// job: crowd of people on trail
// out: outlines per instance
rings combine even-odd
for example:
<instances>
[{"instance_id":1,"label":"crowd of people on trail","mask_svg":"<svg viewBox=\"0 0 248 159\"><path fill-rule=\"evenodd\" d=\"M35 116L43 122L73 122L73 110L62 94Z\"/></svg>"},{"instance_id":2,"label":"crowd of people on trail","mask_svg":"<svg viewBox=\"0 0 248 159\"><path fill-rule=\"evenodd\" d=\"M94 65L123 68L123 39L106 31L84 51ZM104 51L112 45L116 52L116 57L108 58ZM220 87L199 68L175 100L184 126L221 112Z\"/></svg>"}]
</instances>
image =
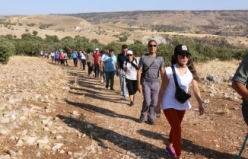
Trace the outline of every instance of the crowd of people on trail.
<instances>
[{"instance_id":1,"label":"crowd of people on trail","mask_svg":"<svg viewBox=\"0 0 248 159\"><path fill-rule=\"evenodd\" d=\"M174 53L170 60L171 66L165 67L165 59L157 53L157 42L154 40L150 40L147 45L148 53L142 55L139 60L134 57L134 52L128 49L128 45L123 45L120 53L115 56L115 50L109 49L100 51L98 47L94 50L88 49L85 53L84 49L78 52L76 50L72 50L71 55L74 67L80 66L80 69L87 71L88 76L91 76L98 80L103 84L104 84L106 89L114 90L114 82L116 75L119 79L120 88L123 100L130 100L130 106L134 106L135 98L137 91L143 94L143 100L141 108L139 121L142 123L147 119L147 123L152 125L155 124L155 117L160 118L162 111L171 128L170 130L168 142L166 146L165 151L169 156L178 159L182 159L181 128L181 123L187 110L192 107L188 99L192 96L188 92L190 85L198 104L199 116L205 112L202 103L201 94L198 86L199 78L195 67L191 59L191 53L186 45L179 44L174 49ZM248 76L247 72L248 68L248 56L246 56L240 64L232 80L233 80L232 86L235 91L243 97L242 111L245 122L248 126L248 88L247 86ZM51 54L41 52L39 56L47 58L51 57L52 63L68 66L68 54L62 50L50 53Z\"/></svg>"},{"instance_id":2,"label":"crowd of people on trail","mask_svg":"<svg viewBox=\"0 0 248 159\"><path fill-rule=\"evenodd\" d=\"M181 124L186 110L190 109L191 105L187 97L187 99L183 101L176 98L176 95L183 96L188 92L190 86L191 86L198 103L199 114L202 115L204 111L200 92L198 86L199 79L195 67L190 59L191 55L186 45L177 45L174 50L174 54L171 59L171 67L165 67L165 62L163 57L157 53L157 42L154 40L150 40L147 45L148 49L148 53L142 55L139 60L134 57L134 52L128 49L128 45L122 45L121 53L115 55L115 50L109 49L100 51L98 47L94 50L88 49L86 52L82 50L78 52L76 50L72 50L71 57L74 66L86 71L86 64L87 66L87 74L99 80L103 85L104 83L106 89L114 90L114 82L116 75L119 79L120 88L123 100L130 100L130 106L134 106L135 98L137 91L143 94L143 101L141 105L139 122L142 123L147 119L147 123L152 125L155 124L155 117L160 118L162 109L167 120L171 127L168 144L166 145L165 152L171 157L182 159L181 134ZM67 53L62 50L50 53L52 63L64 65L68 65L68 58Z\"/></svg>"},{"instance_id":3,"label":"crowd of people on trail","mask_svg":"<svg viewBox=\"0 0 248 159\"><path fill-rule=\"evenodd\" d=\"M139 60L135 58L132 50L129 50L127 45L122 45L121 53L115 55L115 50L109 49L100 51L98 47L94 51L89 48L86 52L82 50L78 52L76 50L72 50L71 57L74 66L86 71L86 64L87 66L87 74L99 80L103 85L104 83L106 89L114 90L114 82L116 75L119 79L120 88L123 100L130 100L130 106L134 106L135 98L135 94L138 92L142 93L143 99L139 120L142 124L147 118L147 123L152 125L155 124L155 117L159 118L162 110L171 128L169 135L169 140L164 151L171 157L182 159L181 132L181 124L186 110L190 109L191 105L188 99L190 96L183 101L178 98L188 95L189 86L191 86L198 103L199 114L202 115L204 112L201 96L198 85L199 78L196 71L195 67L190 59L191 55L186 45L177 45L174 50L174 54L171 59L171 66L165 68L165 62L163 57L157 53L157 42L151 39L148 43L148 53L142 55ZM50 53L52 63L64 65L68 65L68 54L62 50Z\"/></svg>"}]
</instances>

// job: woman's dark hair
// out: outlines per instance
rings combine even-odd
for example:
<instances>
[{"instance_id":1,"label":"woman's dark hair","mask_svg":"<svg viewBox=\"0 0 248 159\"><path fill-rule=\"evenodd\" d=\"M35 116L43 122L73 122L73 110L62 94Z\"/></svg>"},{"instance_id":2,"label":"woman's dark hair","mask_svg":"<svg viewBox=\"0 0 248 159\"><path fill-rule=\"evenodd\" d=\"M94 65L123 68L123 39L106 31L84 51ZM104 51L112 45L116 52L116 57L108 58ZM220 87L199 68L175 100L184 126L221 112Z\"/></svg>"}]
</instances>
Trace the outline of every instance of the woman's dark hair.
<instances>
[{"instance_id":1,"label":"woman's dark hair","mask_svg":"<svg viewBox=\"0 0 248 159\"><path fill-rule=\"evenodd\" d=\"M187 66L190 71L193 75L193 79L199 82L200 81L198 75L198 74L195 67L194 66L194 65L191 59L190 60L190 56L187 63ZM177 59L178 58L173 55L171 58L171 64L173 65L178 63Z\"/></svg>"}]
</instances>

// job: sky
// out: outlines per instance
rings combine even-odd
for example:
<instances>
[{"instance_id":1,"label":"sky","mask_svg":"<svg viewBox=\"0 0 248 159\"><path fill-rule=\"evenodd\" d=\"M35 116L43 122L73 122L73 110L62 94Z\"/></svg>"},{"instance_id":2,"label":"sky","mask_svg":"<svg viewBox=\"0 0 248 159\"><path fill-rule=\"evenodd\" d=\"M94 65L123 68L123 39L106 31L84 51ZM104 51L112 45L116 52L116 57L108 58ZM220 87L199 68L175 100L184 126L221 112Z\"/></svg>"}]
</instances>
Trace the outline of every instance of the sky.
<instances>
[{"instance_id":1,"label":"sky","mask_svg":"<svg viewBox=\"0 0 248 159\"><path fill-rule=\"evenodd\" d=\"M103 12L123 11L150 10L210 10L248 10L248 0L0 0L0 15L22 15L53 14L65 14L80 13Z\"/></svg>"}]
</instances>

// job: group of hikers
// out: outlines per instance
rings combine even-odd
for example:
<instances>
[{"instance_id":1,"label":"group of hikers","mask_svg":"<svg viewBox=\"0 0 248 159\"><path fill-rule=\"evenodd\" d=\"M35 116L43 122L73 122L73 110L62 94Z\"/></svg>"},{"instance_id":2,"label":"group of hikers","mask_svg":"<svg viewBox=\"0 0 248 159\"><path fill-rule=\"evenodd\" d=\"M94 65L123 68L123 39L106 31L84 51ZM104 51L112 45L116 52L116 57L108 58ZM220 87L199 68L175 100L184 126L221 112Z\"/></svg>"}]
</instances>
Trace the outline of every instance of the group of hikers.
<instances>
[{"instance_id":1,"label":"group of hikers","mask_svg":"<svg viewBox=\"0 0 248 159\"><path fill-rule=\"evenodd\" d=\"M184 117L186 111L192 107L188 99L192 96L188 92L190 85L198 104L199 115L203 115L204 111L203 104L200 91L198 86L199 78L195 67L191 59L191 53L186 45L179 44L174 49L174 53L170 60L171 62L171 66L165 68L163 57L157 53L157 42L154 40L150 40L147 45L148 53L141 56L139 60L135 58L132 50L129 50L127 45L122 45L121 53L116 56L113 49L99 51L99 47L94 50L87 49L87 52L81 51L78 54L74 49L71 54L75 68L77 67L79 60L81 69L85 70L86 63L88 67L88 74L90 77L93 73L94 78L100 79L101 83L105 84L106 89L114 90L114 81L115 75L119 77L119 81L123 100L130 99L130 106L134 106L135 96L137 91L143 94L143 101L139 119L142 124L147 117L147 123L152 125L155 124L155 117L159 118L162 110L171 128L169 135L169 139L165 149L169 157L173 157L177 159L182 159L181 128L181 123ZM248 69L248 57L246 57L241 64L236 73L233 79L233 88L244 98L243 111L244 116L247 116L244 120L248 123L248 101L248 92L245 85L248 80L248 74L246 73ZM65 59L67 62L67 54L60 50L60 52L51 57L55 63L60 61L60 63L65 65ZM60 58L61 54L65 57L61 60Z\"/></svg>"}]
</instances>

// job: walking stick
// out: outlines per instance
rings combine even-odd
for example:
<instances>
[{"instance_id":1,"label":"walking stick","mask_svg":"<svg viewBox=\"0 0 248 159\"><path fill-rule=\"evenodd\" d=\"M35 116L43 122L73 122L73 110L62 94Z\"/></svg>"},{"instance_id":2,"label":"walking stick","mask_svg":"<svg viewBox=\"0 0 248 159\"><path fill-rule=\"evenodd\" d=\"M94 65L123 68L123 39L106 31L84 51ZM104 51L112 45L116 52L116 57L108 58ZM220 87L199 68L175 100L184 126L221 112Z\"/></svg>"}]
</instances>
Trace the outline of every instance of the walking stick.
<instances>
[{"instance_id":1,"label":"walking stick","mask_svg":"<svg viewBox=\"0 0 248 159\"><path fill-rule=\"evenodd\" d=\"M244 141L238 156L237 159L240 159L241 157L241 155L246 145L246 141L248 140L248 134L247 134Z\"/></svg>"}]
</instances>

